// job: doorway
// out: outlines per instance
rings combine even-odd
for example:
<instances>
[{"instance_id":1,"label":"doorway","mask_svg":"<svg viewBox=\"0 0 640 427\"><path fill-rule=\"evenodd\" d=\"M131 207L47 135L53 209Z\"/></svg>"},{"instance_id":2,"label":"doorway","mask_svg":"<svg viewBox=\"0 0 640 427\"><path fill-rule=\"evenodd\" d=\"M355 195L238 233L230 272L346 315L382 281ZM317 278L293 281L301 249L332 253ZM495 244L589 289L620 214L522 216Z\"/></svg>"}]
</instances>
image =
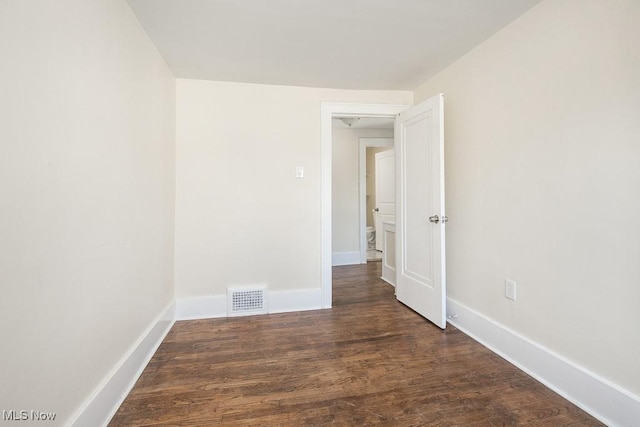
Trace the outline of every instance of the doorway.
<instances>
[{"instance_id":1,"label":"doorway","mask_svg":"<svg viewBox=\"0 0 640 427\"><path fill-rule=\"evenodd\" d=\"M407 105L350 104L330 103L322 103L321 110L321 135L322 157L322 213L321 242L322 246L321 253L321 270L322 308L331 308L332 302L332 200L332 119L339 117L347 118L351 117L356 118L362 117L377 118L393 118L401 112L407 109Z\"/></svg>"},{"instance_id":2,"label":"doorway","mask_svg":"<svg viewBox=\"0 0 640 427\"><path fill-rule=\"evenodd\" d=\"M378 208L376 204L375 172L376 152L393 149L394 120L390 118L332 118L332 266L361 264L367 262L368 252L368 240L375 240L374 220L393 220L384 215L385 210L394 210L394 206L382 203L383 212L379 215L373 211ZM385 158L380 168L380 177L388 184L378 188L387 199L392 196L395 180L393 158ZM378 255L383 248L378 247Z\"/></svg>"},{"instance_id":3,"label":"doorway","mask_svg":"<svg viewBox=\"0 0 640 427\"><path fill-rule=\"evenodd\" d=\"M348 118L369 117L395 117L394 146L396 150L396 202L395 247L397 299L441 328L446 328L446 272L445 249L445 224L449 218L445 215L444 194L444 95L440 93L413 107L390 105L345 104L322 103L321 110L322 177L321 248L321 286L322 308L328 308L332 306L332 180L332 119L336 117Z\"/></svg>"},{"instance_id":4,"label":"doorway","mask_svg":"<svg viewBox=\"0 0 640 427\"><path fill-rule=\"evenodd\" d=\"M392 137L361 137L359 141L359 184L360 222L359 220L361 264L370 261L378 261L382 259L382 219L377 197L382 183L389 184L382 188L383 193L387 193L394 188L395 181L393 160L391 160L391 167L380 168L377 160L377 153L393 150L394 144ZM384 161L383 166L388 166L389 161ZM384 205L383 209L389 207Z\"/></svg>"}]
</instances>

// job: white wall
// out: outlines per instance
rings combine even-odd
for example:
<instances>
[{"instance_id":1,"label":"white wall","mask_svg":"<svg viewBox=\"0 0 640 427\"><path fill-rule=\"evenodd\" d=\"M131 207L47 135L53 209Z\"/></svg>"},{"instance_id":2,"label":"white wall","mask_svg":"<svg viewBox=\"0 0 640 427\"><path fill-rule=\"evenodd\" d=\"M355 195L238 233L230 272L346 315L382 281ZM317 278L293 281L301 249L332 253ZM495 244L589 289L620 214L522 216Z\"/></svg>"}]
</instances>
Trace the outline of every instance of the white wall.
<instances>
[{"instance_id":1,"label":"white wall","mask_svg":"<svg viewBox=\"0 0 640 427\"><path fill-rule=\"evenodd\" d=\"M640 2L633 0L546 0L416 90L416 103L442 91L445 95L445 144L448 223L447 227L448 295L453 299L640 396L640 220L640 48ZM517 303L504 298L504 278L517 281Z\"/></svg>"},{"instance_id":2,"label":"white wall","mask_svg":"<svg viewBox=\"0 0 640 427\"><path fill-rule=\"evenodd\" d=\"M343 129L334 127L332 133L332 170L332 249L334 253L360 252L359 229L359 138L368 137L393 137L393 129Z\"/></svg>"},{"instance_id":3,"label":"white wall","mask_svg":"<svg viewBox=\"0 0 640 427\"><path fill-rule=\"evenodd\" d=\"M33 410L57 412L55 425L64 425L173 298L173 245L175 98L175 80L123 0L79 0L41 1L5 0L0 3L0 237L0 402L3 410Z\"/></svg>"},{"instance_id":4,"label":"white wall","mask_svg":"<svg viewBox=\"0 0 640 427\"><path fill-rule=\"evenodd\" d=\"M322 101L411 104L412 92L355 91L274 86L177 79L177 157L175 282L177 297L191 297L209 295L224 295L229 285L266 283L271 290L320 289L321 187L320 107ZM304 166L304 179L295 179L295 169L297 165Z\"/></svg>"}]
</instances>

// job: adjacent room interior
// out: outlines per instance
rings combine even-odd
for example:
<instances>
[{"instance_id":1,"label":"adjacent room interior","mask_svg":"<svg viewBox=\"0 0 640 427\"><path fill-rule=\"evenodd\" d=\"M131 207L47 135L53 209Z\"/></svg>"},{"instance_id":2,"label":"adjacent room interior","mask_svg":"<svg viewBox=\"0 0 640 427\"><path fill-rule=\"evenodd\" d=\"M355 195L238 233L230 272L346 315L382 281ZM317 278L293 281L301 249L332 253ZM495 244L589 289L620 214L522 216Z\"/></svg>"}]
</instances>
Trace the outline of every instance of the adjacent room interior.
<instances>
[{"instance_id":1,"label":"adjacent room interior","mask_svg":"<svg viewBox=\"0 0 640 427\"><path fill-rule=\"evenodd\" d=\"M392 117L383 118L361 117L344 117L332 119L332 266L349 265L382 259L382 239L377 238L377 230L381 232L383 220L393 220L387 216L382 217L379 213L380 208L376 202L376 188L383 183L388 184L382 187L384 197L394 197L393 191L395 183L394 168L383 169L383 176L377 182L375 153L393 150L394 121ZM393 159L388 159L383 165L394 164ZM394 209L383 204L383 208Z\"/></svg>"},{"instance_id":2,"label":"adjacent room interior","mask_svg":"<svg viewBox=\"0 0 640 427\"><path fill-rule=\"evenodd\" d=\"M393 137L396 166L401 156L393 124L367 126L367 120L388 118L440 96L444 99L444 199L448 223L436 225L446 232L446 328L411 348L437 352L446 361L448 346L438 347L437 340L471 338L486 361L502 358L513 378L535 378L542 394L555 393L607 426L632 426L640 419L640 191L640 48L640 2L633 0L498 0L450 2L340 2L178 0L0 1L0 288L0 398L3 421L56 415L49 425L107 425L173 326L216 319L255 334L252 325L276 315L298 316L301 332L313 334L313 317L332 312L333 300L347 306L355 297L332 291L332 278L349 288L352 273L377 283L374 305L404 326L417 323L399 311L390 284L378 282L385 260L366 263L368 245L382 244L398 218L376 221L367 202L366 146L383 146ZM362 128L332 122L359 116ZM249 304L247 311L235 313L234 296ZM234 335L221 325L210 341ZM370 314L362 332L383 320ZM330 406L337 411L351 410L349 401ZM372 220L376 238L368 240Z\"/></svg>"}]
</instances>

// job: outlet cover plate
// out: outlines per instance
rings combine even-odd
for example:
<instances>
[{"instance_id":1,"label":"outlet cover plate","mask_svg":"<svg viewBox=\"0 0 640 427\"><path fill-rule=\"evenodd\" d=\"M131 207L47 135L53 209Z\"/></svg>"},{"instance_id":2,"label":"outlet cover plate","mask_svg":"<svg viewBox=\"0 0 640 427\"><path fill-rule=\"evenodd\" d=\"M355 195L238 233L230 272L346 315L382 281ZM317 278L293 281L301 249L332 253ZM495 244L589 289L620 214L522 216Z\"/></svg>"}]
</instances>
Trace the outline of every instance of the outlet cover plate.
<instances>
[{"instance_id":1,"label":"outlet cover plate","mask_svg":"<svg viewBox=\"0 0 640 427\"><path fill-rule=\"evenodd\" d=\"M505 298L509 299L513 301L516 301L516 284L514 281L506 279L505 282Z\"/></svg>"}]
</instances>

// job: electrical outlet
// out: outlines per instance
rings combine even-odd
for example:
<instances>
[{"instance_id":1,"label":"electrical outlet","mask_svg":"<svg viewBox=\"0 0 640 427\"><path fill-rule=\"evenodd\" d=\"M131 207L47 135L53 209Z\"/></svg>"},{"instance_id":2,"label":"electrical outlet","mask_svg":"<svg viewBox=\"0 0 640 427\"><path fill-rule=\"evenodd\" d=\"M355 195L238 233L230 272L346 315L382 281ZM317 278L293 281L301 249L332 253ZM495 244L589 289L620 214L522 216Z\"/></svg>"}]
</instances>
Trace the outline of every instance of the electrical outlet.
<instances>
[{"instance_id":1,"label":"electrical outlet","mask_svg":"<svg viewBox=\"0 0 640 427\"><path fill-rule=\"evenodd\" d=\"M515 301L516 301L516 284L515 282L511 280L505 279L505 298Z\"/></svg>"}]
</instances>

